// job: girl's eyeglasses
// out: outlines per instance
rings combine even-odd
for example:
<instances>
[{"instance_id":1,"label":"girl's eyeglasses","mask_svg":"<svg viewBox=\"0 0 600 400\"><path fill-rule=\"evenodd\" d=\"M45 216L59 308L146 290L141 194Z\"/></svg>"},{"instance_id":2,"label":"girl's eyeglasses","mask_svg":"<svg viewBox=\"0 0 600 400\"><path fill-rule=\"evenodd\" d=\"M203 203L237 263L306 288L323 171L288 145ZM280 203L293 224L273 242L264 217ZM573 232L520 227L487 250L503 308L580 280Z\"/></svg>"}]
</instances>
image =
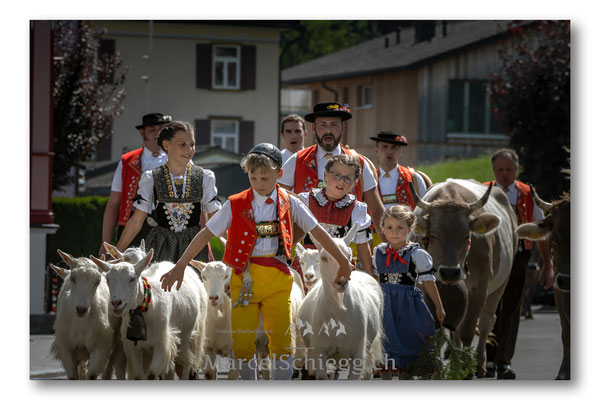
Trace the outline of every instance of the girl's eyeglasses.
<instances>
[{"instance_id":1,"label":"girl's eyeglasses","mask_svg":"<svg viewBox=\"0 0 600 400\"><path fill-rule=\"evenodd\" d=\"M332 171L328 171L336 181L338 181L342 180L347 184L353 184L355 181L354 177L347 176L341 175L337 173Z\"/></svg>"}]
</instances>

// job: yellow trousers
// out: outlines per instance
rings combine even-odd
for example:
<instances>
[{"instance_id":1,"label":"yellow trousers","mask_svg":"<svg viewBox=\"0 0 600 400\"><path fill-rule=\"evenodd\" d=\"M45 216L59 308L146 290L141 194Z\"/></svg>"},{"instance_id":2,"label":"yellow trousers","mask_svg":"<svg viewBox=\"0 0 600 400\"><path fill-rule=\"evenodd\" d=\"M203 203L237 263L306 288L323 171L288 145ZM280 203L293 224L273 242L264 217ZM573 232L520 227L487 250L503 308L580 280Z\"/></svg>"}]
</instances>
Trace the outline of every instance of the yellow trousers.
<instances>
[{"instance_id":1,"label":"yellow trousers","mask_svg":"<svg viewBox=\"0 0 600 400\"><path fill-rule=\"evenodd\" d=\"M269 340L270 357L278 359L285 355L286 360L292 352L291 345L291 300L290 296L293 280L291 276L275 268L252 263L249 267L252 280L252 297L249 305L243 307L239 306L232 308L231 316L233 341L233 351L236 359L246 361L250 360L255 355L255 345L256 333L259 322L259 316L262 315L265 330ZM232 274L230 285L232 303L237 299L242 285L243 274Z\"/></svg>"}]
</instances>

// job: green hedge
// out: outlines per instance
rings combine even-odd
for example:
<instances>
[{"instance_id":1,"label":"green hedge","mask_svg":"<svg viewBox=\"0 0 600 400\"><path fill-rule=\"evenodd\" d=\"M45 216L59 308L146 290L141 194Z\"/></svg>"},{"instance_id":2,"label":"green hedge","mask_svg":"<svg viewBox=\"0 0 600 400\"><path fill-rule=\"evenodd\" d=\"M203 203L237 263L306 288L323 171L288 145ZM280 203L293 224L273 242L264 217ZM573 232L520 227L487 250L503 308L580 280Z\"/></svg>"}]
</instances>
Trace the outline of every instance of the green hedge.
<instances>
[{"instance_id":1,"label":"green hedge","mask_svg":"<svg viewBox=\"0 0 600 400\"><path fill-rule=\"evenodd\" d=\"M56 250L59 249L76 257L93 255L97 255L102 238L102 224L104 212L109 197L90 196L92 197L66 198L54 198L52 205L56 224L61 225L56 234L48 235L46 255L47 262L58 263L61 259ZM221 260L223 255L223 249L220 242L217 238L212 238L210 242L215 260ZM117 243L115 237L112 244Z\"/></svg>"},{"instance_id":2,"label":"green hedge","mask_svg":"<svg viewBox=\"0 0 600 400\"><path fill-rule=\"evenodd\" d=\"M90 197L68 198L52 198L52 208L54 215L55 223L60 226L56 233L47 237L47 243L46 256L47 262L58 263L61 259L56 250L59 249L76 257L93 255L97 255L102 237L102 226L104 211L109 197L92 196Z\"/></svg>"},{"instance_id":3,"label":"green hedge","mask_svg":"<svg viewBox=\"0 0 600 400\"><path fill-rule=\"evenodd\" d=\"M433 164L429 164L417 166L418 169L426 173L431 179L433 183L440 182L444 182L447 178L466 179L474 179L480 182L490 181L495 179L493 172L489 154L474 158L448 161Z\"/></svg>"}]
</instances>

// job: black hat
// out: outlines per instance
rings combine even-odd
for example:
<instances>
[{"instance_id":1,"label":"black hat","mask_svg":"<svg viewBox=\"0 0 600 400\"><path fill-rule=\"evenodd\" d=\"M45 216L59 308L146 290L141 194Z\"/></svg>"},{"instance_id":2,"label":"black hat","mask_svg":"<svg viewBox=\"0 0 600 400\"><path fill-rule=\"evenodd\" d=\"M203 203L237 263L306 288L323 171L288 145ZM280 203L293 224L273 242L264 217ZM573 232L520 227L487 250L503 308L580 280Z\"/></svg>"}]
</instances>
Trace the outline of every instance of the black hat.
<instances>
[{"instance_id":1,"label":"black hat","mask_svg":"<svg viewBox=\"0 0 600 400\"><path fill-rule=\"evenodd\" d=\"M396 134L391 131L380 131L376 137L370 137L370 139L379 142L379 141L406 146L408 145L406 137Z\"/></svg>"},{"instance_id":2,"label":"black hat","mask_svg":"<svg viewBox=\"0 0 600 400\"><path fill-rule=\"evenodd\" d=\"M141 129L146 126L157 125L161 125L172 121L171 116L160 114L162 113L152 113L144 115L142 120L142 124L135 127L137 129Z\"/></svg>"},{"instance_id":3,"label":"black hat","mask_svg":"<svg viewBox=\"0 0 600 400\"><path fill-rule=\"evenodd\" d=\"M306 115L304 119L309 122L314 123L316 117L340 117L344 121L352 118L351 110L348 104L342 105L338 103L318 103L313 108L313 112Z\"/></svg>"},{"instance_id":4,"label":"black hat","mask_svg":"<svg viewBox=\"0 0 600 400\"><path fill-rule=\"evenodd\" d=\"M250 150L248 154L256 153L257 154L262 154L272 159L280 168L282 165L282 156L281 152L275 145L268 143L261 143L256 145Z\"/></svg>"}]
</instances>

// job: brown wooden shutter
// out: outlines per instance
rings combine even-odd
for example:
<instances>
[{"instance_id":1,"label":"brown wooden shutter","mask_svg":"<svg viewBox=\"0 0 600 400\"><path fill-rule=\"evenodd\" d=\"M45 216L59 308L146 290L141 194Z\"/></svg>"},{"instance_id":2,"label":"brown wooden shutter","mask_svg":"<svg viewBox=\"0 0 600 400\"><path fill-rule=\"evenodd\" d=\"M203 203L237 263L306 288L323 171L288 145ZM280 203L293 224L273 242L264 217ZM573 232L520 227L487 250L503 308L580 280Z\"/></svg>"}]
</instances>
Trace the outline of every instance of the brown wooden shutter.
<instances>
[{"instance_id":1,"label":"brown wooden shutter","mask_svg":"<svg viewBox=\"0 0 600 400\"><path fill-rule=\"evenodd\" d=\"M197 146L210 144L211 140L210 135L210 120L201 120L197 119L195 122L195 138Z\"/></svg>"},{"instance_id":2,"label":"brown wooden shutter","mask_svg":"<svg viewBox=\"0 0 600 400\"><path fill-rule=\"evenodd\" d=\"M256 46L252 45L241 45L241 69L240 73L241 79L241 90L256 90Z\"/></svg>"},{"instance_id":3,"label":"brown wooden shutter","mask_svg":"<svg viewBox=\"0 0 600 400\"><path fill-rule=\"evenodd\" d=\"M239 154L246 154L254 145L254 121L243 120L240 121L239 144Z\"/></svg>"},{"instance_id":4,"label":"brown wooden shutter","mask_svg":"<svg viewBox=\"0 0 600 400\"><path fill-rule=\"evenodd\" d=\"M357 99L356 106L361 106L363 105L362 94L362 86L358 86L357 89Z\"/></svg>"},{"instance_id":5,"label":"brown wooden shutter","mask_svg":"<svg viewBox=\"0 0 600 400\"><path fill-rule=\"evenodd\" d=\"M349 102L349 88L347 87L343 87L342 103L344 104L348 104Z\"/></svg>"},{"instance_id":6,"label":"brown wooden shutter","mask_svg":"<svg viewBox=\"0 0 600 400\"><path fill-rule=\"evenodd\" d=\"M317 89L313 90L313 95L312 93L313 99L313 105L315 105L319 103L319 91L320 90Z\"/></svg>"},{"instance_id":7,"label":"brown wooden shutter","mask_svg":"<svg viewBox=\"0 0 600 400\"><path fill-rule=\"evenodd\" d=\"M212 88L212 44L197 44L197 63L196 67L197 73L197 88L208 89Z\"/></svg>"}]
</instances>

